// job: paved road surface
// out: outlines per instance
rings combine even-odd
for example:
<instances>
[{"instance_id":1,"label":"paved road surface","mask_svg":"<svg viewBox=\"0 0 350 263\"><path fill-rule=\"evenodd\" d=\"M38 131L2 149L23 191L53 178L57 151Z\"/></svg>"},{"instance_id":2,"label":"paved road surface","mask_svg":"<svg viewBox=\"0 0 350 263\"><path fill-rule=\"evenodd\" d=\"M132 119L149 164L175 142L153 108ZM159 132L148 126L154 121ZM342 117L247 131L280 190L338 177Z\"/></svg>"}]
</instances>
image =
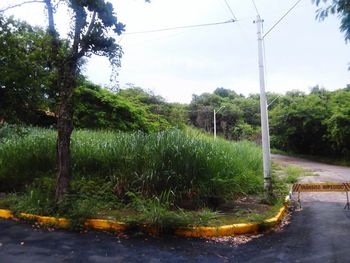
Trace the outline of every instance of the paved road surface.
<instances>
[{"instance_id":1,"label":"paved road surface","mask_svg":"<svg viewBox=\"0 0 350 263\"><path fill-rule=\"evenodd\" d=\"M343 210L344 203L343 196L338 196L335 201L332 196L328 196L328 200L316 201L317 196L312 196L303 202L303 211L293 213L291 224L285 227L282 231L271 233L236 247L229 243L216 243L203 240L176 238L164 238L160 239L146 238L125 238L99 232L90 232L86 234L73 233L58 230L51 232L44 230L33 230L30 225L11 221L0 220L0 262L117 262L270 262L350 262L350 212ZM282 160L285 162L301 164L312 168L316 166L320 175L314 180L321 180L327 178L334 180L341 178L346 181L350 174L350 169L334 166L324 165L290 158Z\"/></svg>"}]
</instances>

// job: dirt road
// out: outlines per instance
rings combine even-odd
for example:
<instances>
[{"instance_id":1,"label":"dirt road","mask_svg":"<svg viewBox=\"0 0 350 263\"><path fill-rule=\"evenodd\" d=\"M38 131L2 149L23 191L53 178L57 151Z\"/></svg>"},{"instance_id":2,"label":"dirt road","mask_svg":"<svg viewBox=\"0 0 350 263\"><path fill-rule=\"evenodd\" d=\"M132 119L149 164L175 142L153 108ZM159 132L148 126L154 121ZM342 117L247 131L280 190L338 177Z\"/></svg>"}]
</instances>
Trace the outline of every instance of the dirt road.
<instances>
[{"instance_id":1,"label":"dirt road","mask_svg":"<svg viewBox=\"0 0 350 263\"><path fill-rule=\"evenodd\" d=\"M279 155L272 155L273 160L279 163L291 165L296 165L314 173L314 176L307 176L299 179L302 184L303 183L331 182L350 182L350 167L346 167L320 163L299 158L287 156ZM338 202L346 202L346 193L302 193L302 201L315 201Z\"/></svg>"},{"instance_id":2,"label":"dirt road","mask_svg":"<svg viewBox=\"0 0 350 263\"><path fill-rule=\"evenodd\" d=\"M52 232L43 229L35 230L30 225L19 222L0 220L0 262L202 262L264 262L268 263L279 262L350 262L350 247L349 243L350 231L350 212L343 209L345 200L342 194L334 194L320 193L307 196L303 196L303 209L299 212L294 212L290 224L281 231L270 233L239 246L235 246L229 242L219 243L198 239L170 238L151 238L147 237L131 238L98 232L91 232L82 234L58 230ZM281 162L298 165L310 170L313 170L320 175L304 178L303 181L350 181L350 168L321 164L290 157L274 156L275 159Z\"/></svg>"}]
</instances>

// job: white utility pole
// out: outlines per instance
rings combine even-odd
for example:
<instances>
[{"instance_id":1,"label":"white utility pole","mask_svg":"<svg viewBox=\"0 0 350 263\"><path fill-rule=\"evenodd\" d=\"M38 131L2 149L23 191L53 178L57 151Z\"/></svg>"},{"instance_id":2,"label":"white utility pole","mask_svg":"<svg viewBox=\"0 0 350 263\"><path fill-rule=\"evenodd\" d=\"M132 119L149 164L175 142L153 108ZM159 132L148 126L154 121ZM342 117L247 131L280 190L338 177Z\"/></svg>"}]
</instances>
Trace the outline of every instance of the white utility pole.
<instances>
[{"instance_id":1,"label":"white utility pole","mask_svg":"<svg viewBox=\"0 0 350 263\"><path fill-rule=\"evenodd\" d=\"M223 106L219 108L217 112L214 108L213 118L214 116L213 120L214 118L213 122L214 128L214 141L216 138L216 115L221 109L225 107L226 106Z\"/></svg>"},{"instance_id":2,"label":"white utility pole","mask_svg":"<svg viewBox=\"0 0 350 263\"><path fill-rule=\"evenodd\" d=\"M258 14L256 22L257 26L258 42L258 56L259 66L260 88L260 104L261 118L262 140L263 162L264 182L264 186L266 198L269 200L272 195L271 167L270 147L269 132L268 114L267 107L267 103L265 89L265 78L264 65L263 48L263 44L262 27L263 21Z\"/></svg>"}]
</instances>

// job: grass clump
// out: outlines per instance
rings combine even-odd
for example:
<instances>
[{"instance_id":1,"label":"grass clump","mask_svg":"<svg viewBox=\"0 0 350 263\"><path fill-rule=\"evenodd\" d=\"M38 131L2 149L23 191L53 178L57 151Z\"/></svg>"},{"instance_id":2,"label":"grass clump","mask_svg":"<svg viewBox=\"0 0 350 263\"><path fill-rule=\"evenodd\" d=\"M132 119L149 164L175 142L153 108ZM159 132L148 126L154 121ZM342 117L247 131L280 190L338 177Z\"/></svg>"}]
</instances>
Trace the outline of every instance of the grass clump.
<instances>
[{"instance_id":1,"label":"grass clump","mask_svg":"<svg viewBox=\"0 0 350 263\"><path fill-rule=\"evenodd\" d=\"M284 178L285 183L292 184L297 183L299 178L301 177L308 176L314 176L316 175L312 172L306 170L301 167L294 165L289 165L282 167L282 171L283 171L285 175Z\"/></svg>"}]
</instances>

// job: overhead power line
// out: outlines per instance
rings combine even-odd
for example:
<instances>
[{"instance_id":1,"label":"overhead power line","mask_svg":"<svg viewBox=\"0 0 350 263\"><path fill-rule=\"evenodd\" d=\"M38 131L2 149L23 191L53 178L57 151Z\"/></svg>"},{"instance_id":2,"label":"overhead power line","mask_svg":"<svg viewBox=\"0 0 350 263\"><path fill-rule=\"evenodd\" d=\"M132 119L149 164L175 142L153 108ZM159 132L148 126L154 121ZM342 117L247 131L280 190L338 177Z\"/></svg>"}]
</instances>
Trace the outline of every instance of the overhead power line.
<instances>
[{"instance_id":1,"label":"overhead power line","mask_svg":"<svg viewBox=\"0 0 350 263\"><path fill-rule=\"evenodd\" d=\"M258 15L260 16L260 14L258 10L257 6L254 0L252 0L252 3L254 7L257 14Z\"/></svg>"},{"instance_id":2,"label":"overhead power line","mask_svg":"<svg viewBox=\"0 0 350 263\"><path fill-rule=\"evenodd\" d=\"M227 0L224 0L225 3L228 10L232 16L235 21L237 21L237 23L238 26L240 30L243 37L246 38L246 35L242 29L239 23L238 22L239 21L242 19L238 20L238 19L234 12L233 11L232 7L231 6Z\"/></svg>"},{"instance_id":3,"label":"overhead power line","mask_svg":"<svg viewBox=\"0 0 350 263\"><path fill-rule=\"evenodd\" d=\"M226 4L226 5L230 12L234 20L237 21L237 19L231 7L227 1L228 0L224 0Z\"/></svg>"},{"instance_id":4,"label":"overhead power line","mask_svg":"<svg viewBox=\"0 0 350 263\"><path fill-rule=\"evenodd\" d=\"M5 7L7 8L0 9L0 13L1 13L14 8L19 7L26 4L39 3L46 3L42 0L33 0L29 1L25 1L21 3L16 4L11 6Z\"/></svg>"},{"instance_id":5,"label":"overhead power line","mask_svg":"<svg viewBox=\"0 0 350 263\"><path fill-rule=\"evenodd\" d=\"M141 31L133 32L127 32L123 34L127 35L138 34L155 33L158 32L176 30L181 29L194 28L211 26L220 25L224 24L233 23L237 21L238 20L232 19L229 20L220 22L202 24L190 25L173 27L158 29Z\"/></svg>"},{"instance_id":6,"label":"overhead power line","mask_svg":"<svg viewBox=\"0 0 350 263\"><path fill-rule=\"evenodd\" d=\"M283 16L265 33L262 38L264 39L281 21L297 6L302 0L298 0Z\"/></svg>"}]
</instances>

